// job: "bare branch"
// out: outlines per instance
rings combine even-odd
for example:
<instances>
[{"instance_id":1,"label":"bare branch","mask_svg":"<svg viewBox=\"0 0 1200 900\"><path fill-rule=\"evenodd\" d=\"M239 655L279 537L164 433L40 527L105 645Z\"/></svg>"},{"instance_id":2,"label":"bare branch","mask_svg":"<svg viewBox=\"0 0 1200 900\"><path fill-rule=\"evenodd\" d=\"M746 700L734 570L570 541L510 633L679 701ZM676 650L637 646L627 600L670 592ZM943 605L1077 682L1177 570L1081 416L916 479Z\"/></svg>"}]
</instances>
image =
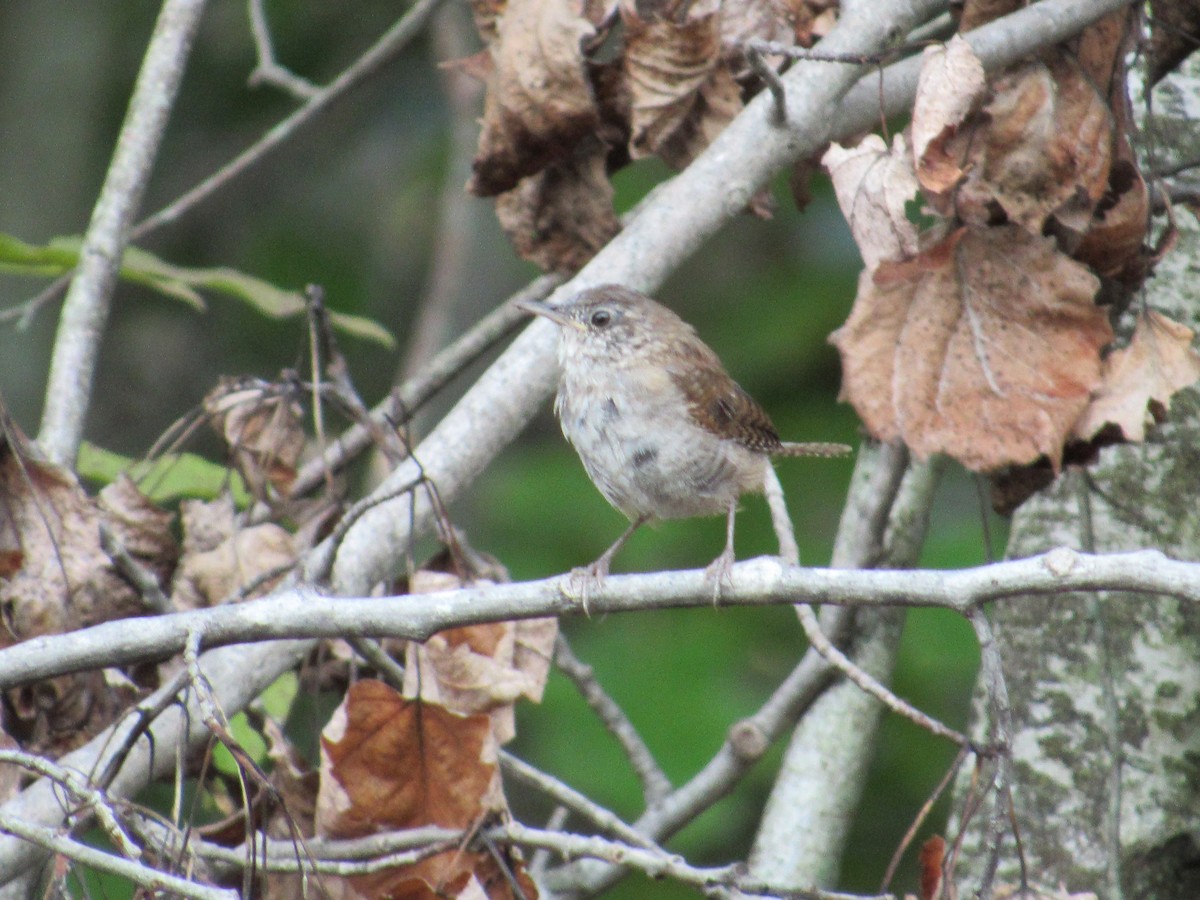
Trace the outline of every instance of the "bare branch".
<instances>
[{"instance_id":1,"label":"bare branch","mask_svg":"<svg viewBox=\"0 0 1200 900\"><path fill-rule=\"evenodd\" d=\"M273 127L257 142L199 184L137 225L131 233L131 240L139 240L164 225L173 222L262 159L349 90L377 71L380 67L389 61L422 30L441 0L418 0L407 13L356 61L328 85L320 89L301 107Z\"/></svg>"},{"instance_id":2,"label":"bare branch","mask_svg":"<svg viewBox=\"0 0 1200 900\"><path fill-rule=\"evenodd\" d=\"M555 651L555 664L575 685L581 695L606 728L619 742L642 785L643 795L647 806L654 806L671 792L670 782L636 729L620 707L604 690L595 677L594 670L575 656L561 632L557 639Z\"/></svg>"},{"instance_id":3,"label":"bare branch","mask_svg":"<svg viewBox=\"0 0 1200 900\"><path fill-rule=\"evenodd\" d=\"M238 892L198 884L188 879L151 868L143 864L118 857L73 840L46 826L31 823L0 811L0 831L17 837L33 845L58 854L90 867L124 877L148 890L168 890L181 896L201 900L238 900Z\"/></svg>"},{"instance_id":4,"label":"bare branch","mask_svg":"<svg viewBox=\"0 0 1200 900\"><path fill-rule=\"evenodd\" d=\"M265 10L263 0L248 0L248 13L258 61L247 82L252 86L271 84L302 100L309 100L320 90L316 85L279 64L276 60Z\"/></svg>"},{"instance_id":5,"label":"bare branch","mask_svg":"<svg viewBox=\"0 0 1200 900\"><path fill-rule=\"evenodd\" d=\"M62 465L73 466L90 400L96 361L122 256L130 237L130 228L140 204L178 88L205 0L167 0L162 7L138 76L114 154L80 250L80 262L65 301L54 346L38 442L49 459Z\"/></svg>"},{"instance_id":6,"label":"bare branch","mask_svg":"<svg viewBox=\"0 0 1200 900\"><path fill-rule=\"evenodd\" d=\"M564 576L535 581L483 586L414 596L353 598L320 596L308 588L288 588L270 596L236 604L149 618L108 622L74 632L33 638L0 651L0 690L87 668L122 665L154 659L182 651L190 631L200 632L204 649L242 642L303 638L383 636L423 641L435 632L468 624L581 613L576 601L563 594ZM1061 548L1038 556L962 570L843 570L784 566L773 556L736 563L722 595L722 605L754 606L805 603L860 606L946 608L965 614L985 603L1015 599L1023 595L1051 596L1076 591L1104 591L1163 594L1190 603L1200 602L1200 563L1171 560L1155 549L1094 556ZM711 584L705 582L703 569L610 577L588 598L593 614L653 609L711 607ZM225 709L241 708L221 701Z\"/></svg>"}]
</instances>

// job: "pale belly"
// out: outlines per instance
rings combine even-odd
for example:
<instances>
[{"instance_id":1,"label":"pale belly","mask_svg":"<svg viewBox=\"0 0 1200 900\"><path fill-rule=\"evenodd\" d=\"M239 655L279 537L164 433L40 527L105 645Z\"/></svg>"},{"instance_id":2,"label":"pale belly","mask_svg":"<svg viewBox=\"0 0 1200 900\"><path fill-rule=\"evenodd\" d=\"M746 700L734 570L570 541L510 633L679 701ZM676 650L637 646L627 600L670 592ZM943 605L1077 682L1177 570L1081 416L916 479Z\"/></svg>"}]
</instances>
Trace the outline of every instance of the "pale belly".
<instances>
[{"instance_id":1,"label":"pale belly","mask_svg":"<svg viewBox=\"0 0 1200 900\"><path fill-rule=\"evenodd\" d=\"M561 390L556 405L563 432L579 454L592 481L611 504L630 518L684 518L725 513L743 492L761 490L767 457L705 431L691 421L679 397L646 389L644 382L639 390Z\"/></svg>"}]
</instances>

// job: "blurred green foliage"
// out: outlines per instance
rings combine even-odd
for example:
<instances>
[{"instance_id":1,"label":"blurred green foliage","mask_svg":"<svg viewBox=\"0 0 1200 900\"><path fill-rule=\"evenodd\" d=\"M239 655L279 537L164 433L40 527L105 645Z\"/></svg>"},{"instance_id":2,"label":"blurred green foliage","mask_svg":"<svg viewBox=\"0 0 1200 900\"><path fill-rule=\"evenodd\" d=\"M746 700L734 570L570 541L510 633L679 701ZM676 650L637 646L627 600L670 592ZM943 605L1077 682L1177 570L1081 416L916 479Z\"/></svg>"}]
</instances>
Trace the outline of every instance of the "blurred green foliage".
<instances>
[{"instance_id":1,"label":"blurred green foliage","mask_svg":"<svg viewBox=\"0 0 1200 900\"><path fill-rule=\"evenodd\" d=\"M422 38L378 75L250 172L146 243L147 249L183 267L229 266L291 291L320 282L332 308L378 320L407 345L439 240L440 204L465 181L465 172L451 169L450 118L430 45ZM857 253L823 181L803 214L795 210L781 177L772 221L741 217L678 270L657 294L696 326L739 382L767 408L786 439L859 442L854 413L837 403L838 361L826 338L850 310L859 268ZM0 147L0 230L32 242L83 230L94 201L156 8L142 4L59 3L0 5L0 121L8 138ZM801 656L805 644L790 609L705 609L563 621L576 650L626 710L677 785L692 776L721 744L730 725L756 709ZM273 321L236 304L220 304L198 314L133 285L120 286L102 360L88 435L98 444L137 458L173 420L195 406L220 375L254 374L266 377L306 359L304 324ZM451 510L476 547L497 555L518 579L551 575L595 559L625 525L590 483L553 421L548 409ZM275 91L245 87L254 59L243 4L210 6L143 210L151 212L225 163L295 107ZM889 717L880 733L879 748L845 865L844 888L874 890L901 835L953 756L953 748ZM639 810L639 788L617 747L562 675L554 674L541 706L521 705L516 752L628 817ZM975 641L955 615L916 611L909 616L895 680L899 694L955 727L964 726L976 663ZM325 81L347 64L403 11L401 3L356 3L352 11L312 1L268 4L281 58L306 76ZM458 282L454 318L459 331L529 278L530 267L513 258L495 224L488 201L468 202L470 253ZM669 844L700 865L745 855L782 752L777 746L734 792ZM827 563L852 462L795 459L778 465L807 564ZM24 332L0 328L0 392L25 430L35 432L57 305L34 311ZM983 506L970 478L951 470L938 495L923 565L957 567L986 561ZM643 529L617 559L617 572L703 566L723 545L723 522L713 519ZM347 339L345 348L354 380L369 404L391 385L401 359L371 343ZM738 519L738 558L774 552L769 522L762 499L748 498ZM301 695L287 726L311 759L331 702ZM617 175L617 206L624 212L668 173L655 163L641 163ZM611 892L621 898L695 896L695 892L634 877ZM514 791L513 806L536 825L550 812L537 798ZM27 281L1 280L5 309L36 293ZM913 847L894 889L914 889ZM944 800L918 839L944 828ZM221 461L210 438L188 448ZM94 895L122 896L109 882ZM458 380L443 405L469 381Z\"/></svg>"}]
</instances>

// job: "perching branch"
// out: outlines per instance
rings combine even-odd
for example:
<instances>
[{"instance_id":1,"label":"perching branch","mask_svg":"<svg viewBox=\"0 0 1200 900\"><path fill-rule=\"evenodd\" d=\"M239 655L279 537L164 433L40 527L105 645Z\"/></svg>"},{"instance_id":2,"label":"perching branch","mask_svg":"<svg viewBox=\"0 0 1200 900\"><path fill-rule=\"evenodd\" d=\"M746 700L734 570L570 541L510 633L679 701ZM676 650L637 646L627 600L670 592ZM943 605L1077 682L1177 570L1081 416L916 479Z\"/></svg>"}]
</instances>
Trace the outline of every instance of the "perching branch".
<instances>
[{"instance_id":1,"label":"perching branch","mask_svg":"<svg viewBox=\"0 0 1200 900\"><path fill-rule=\"evenodd\" d=\"M237 643L287 639L384 636L423 641L438 631L471 624L582 613L577 599L564 593L566 575L541 580L394 597L326 597L308 588L288 588L270 596L229 605L150 618L118 620L69 633L36 637L0 651L0 690L88 668L125 665L165 657L182 651L190 633L198 633L205 649ZM775 558L763 557L735 564L721 597L722 605L753 606L805 603L871 608L892 607L946 608L967 615L985 603L1008 600L1024 595L1052 596L1078 590L1164 594L1189 603L1200 603L1200 563L1171 560L1155 550L1092 556L1061 548L1039 556L962 570L903 570L871 571L786 567ZM588 595L592 614L711 606L711 585L705 582L703 569L635 575L613 575Z\"/></svg>"}]
</instances>

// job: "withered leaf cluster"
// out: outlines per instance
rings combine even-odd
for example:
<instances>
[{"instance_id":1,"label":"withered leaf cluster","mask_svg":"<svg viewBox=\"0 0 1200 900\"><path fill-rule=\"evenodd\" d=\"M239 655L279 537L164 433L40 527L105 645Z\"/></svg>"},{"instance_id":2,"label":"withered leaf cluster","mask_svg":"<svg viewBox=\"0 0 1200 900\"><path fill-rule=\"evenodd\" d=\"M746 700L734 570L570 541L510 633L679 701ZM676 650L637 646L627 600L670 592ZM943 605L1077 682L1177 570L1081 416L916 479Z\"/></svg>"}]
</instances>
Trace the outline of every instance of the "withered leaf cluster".
<instances>
[{"instance_id":1,"label":"withered leaf cluster","mask_svg":"<svg viewBox=\"0 0 1200 900\"><path fill-rule=\"evenodd\" d=\"M823 159L866 265L850 318L831 338L841 353L844 371L843 398L852 403L873 437L903 441L920 456L947 453L975 471L992 472L1045 460L1056 470L1070 441L1091 441L1104 430L1107 439L1143 440L1147 418L1163 416L1171 394L1200 377L1190 331L1156 313L1141 319L1130 347L1105 354L1114 340L1109 310L1098 303L1104 281L1129 289L1143 281L1154 259L1146 244L1149 196L1127 138L1130 120L1123 62L1135 34L1137 11L1120 11L1097 22L1077 39L988 77L963 38L926 50L910 128L889 146L873 135L852 148L832 147ZM964 30L1011 11L1011 2L965 3L961 17ZM920 230L908 213L915 196L932 224Z\"/></svg>"},{"instance_id":2,"label":"withered leaf cluster","mask_svg":"<svg viewBox=\"0 0 1200 900\"><path fill-rule=\"evenodd\" d=\"M697 156L739 111L756 85L747 75L742 48L750 38L807 45L832 25L835 0L566 0L549 4L538 0L474 0L472 7L485 50L459 65L486 80L487 89L481 135L468 188L478 196L495 196L498 217L520 255L549 270L577 270L619 230L609 175L631 160L655 155L679 170Z\"/></svg>"},{"instance_id":3,"label":"withered leaf cluster","mask_svg":"<svg viewBox=\"0 0 1200 900\"><path fill-rule=\"evenodd\" d=\"M383 830L435 825L449 828L476 829L509 818L497 764L498 748L515 735L513 705L521 697L540 702L558 630L555 618L470 626L439 633L423 644L407 643L403 693L377 680L352 684L323 734L314 833L329 838L355 838ZM398 866L338 882L347 897L403 896L412 898L471 897L512 900L517 896L496 857L484 850L456 846L410 866ZM409 579L413 594L462 586L456 575L423 569ZM528 899L538 896L519 856L509 853L502 861Z\"/></svg>"}]
</instances>

